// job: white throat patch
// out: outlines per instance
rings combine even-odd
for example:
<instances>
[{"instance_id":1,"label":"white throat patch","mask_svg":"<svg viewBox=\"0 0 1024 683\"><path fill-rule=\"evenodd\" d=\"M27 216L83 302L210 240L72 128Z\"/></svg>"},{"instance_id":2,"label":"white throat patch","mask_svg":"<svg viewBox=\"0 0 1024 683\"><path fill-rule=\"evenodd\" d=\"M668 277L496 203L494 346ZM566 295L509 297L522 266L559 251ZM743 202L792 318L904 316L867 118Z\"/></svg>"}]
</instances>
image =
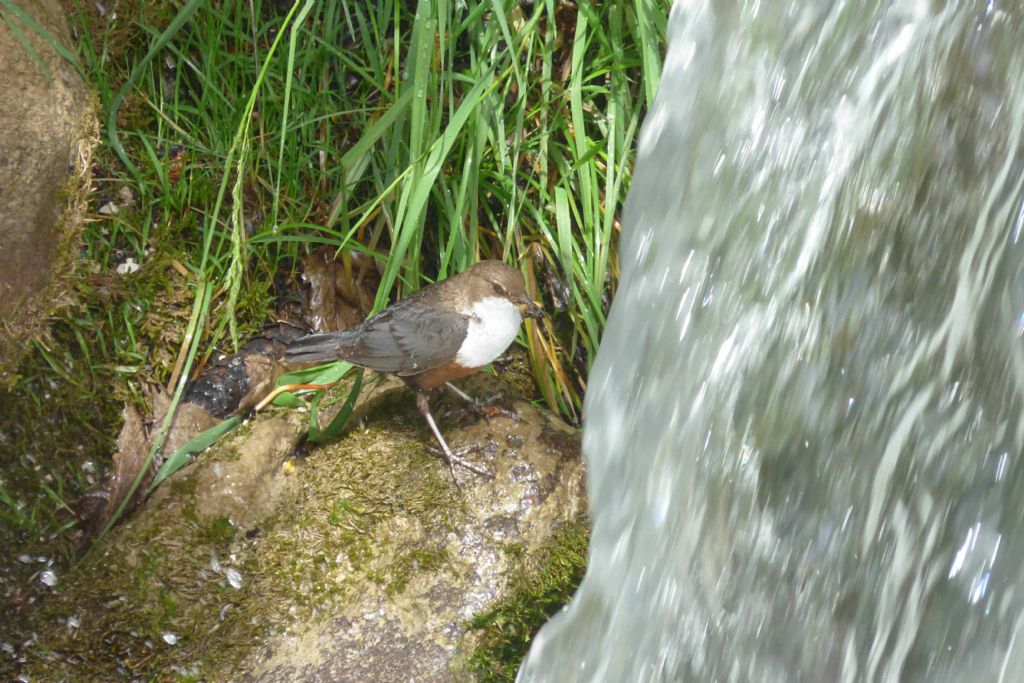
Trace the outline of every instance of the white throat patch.
<instances>
[{"instance_id":1,"label":"white throat patch","mask_svg":"<svg viewBox=\"0 0 1024 683\"><path fill-rule=\"evenodd\" d=\"M466 336L456 356L456 361L463 367L479 367L489 364L508 348L517 335L522 321L519 308L509 300L501 297L486 297L475 304L472 309L472 317L469 323Z\"/></svg>"}]
</instances>

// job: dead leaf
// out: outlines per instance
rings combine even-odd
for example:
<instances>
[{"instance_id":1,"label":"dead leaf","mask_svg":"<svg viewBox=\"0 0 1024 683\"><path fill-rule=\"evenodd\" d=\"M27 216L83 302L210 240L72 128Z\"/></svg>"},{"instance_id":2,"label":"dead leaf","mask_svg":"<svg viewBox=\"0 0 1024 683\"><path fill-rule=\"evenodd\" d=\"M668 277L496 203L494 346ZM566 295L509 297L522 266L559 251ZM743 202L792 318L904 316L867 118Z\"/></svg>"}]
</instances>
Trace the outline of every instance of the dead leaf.
<instances>
[{"instance_id":1,"label":"dead leaf","mask_svg":"<svg viewBox=\"0 0 1024 683\"><path fill-rule=\"evenodd\" d=\"M372 309L380 278L374 259L358 252L344 252L335 259L335 250L330 247L324 247L312 253L305 260L303 276L308 285L305 321L315 332L327 332L346 329L363 321Z\"/></svg>"},{"instance_id":2,"label":"dead leaf","mask_svg":"<svg viewBox=\"0 0 1024 683\"><path fill-rule=\"evenodd\" d=\"M98 534L107 524L129 492L134 481L143 467L148 453L149 441L142 417L133 407L126 405L123 410L124 424L117 440L117 450L113 457L113 467L102 482L85 494L77 509L78 516L87 520L86 526L90 537ZM145 491L146 478L152 479L152 469L136 491Z\"/></svg>"},{"instance_id":3,"label":"dead leaf","mask_svg":"<svg viewBox=\"0 0 1024 683\"><path fill-rule=\"evenodd\" d=\"M124 423L117 441L117 450L113 457L113 467L104 479L82 497L76 511L89 537L95 536L108 524L130 492L135 479L144 471L141 481L125 511L131 510L142 501L149 484L164 461L164 454L172 453L203 431L220 422L199 406L187 403L180 404L161 449L147 466L146 461L152 447L153 440L170 407L171 397L161 387L153 386L146 391L151 410L148 421L133 407L126 405L123 410Z\"/></svg>"}]
</instances>

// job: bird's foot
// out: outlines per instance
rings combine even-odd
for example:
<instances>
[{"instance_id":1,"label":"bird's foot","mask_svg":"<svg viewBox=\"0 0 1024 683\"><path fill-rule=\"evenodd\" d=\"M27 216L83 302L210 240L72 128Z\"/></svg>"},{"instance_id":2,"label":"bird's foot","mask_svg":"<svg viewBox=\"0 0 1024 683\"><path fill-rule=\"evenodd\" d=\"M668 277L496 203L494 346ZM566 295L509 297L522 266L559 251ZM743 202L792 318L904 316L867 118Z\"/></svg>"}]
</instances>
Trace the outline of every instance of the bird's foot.
<instances>
[{"instance_id":1,"label":"bird's foot","mask_svg":"<svg viewBox=\"0 0 1024 683\"><path fill-rule=\"evenodd\" d=\"M486 420L496 417L504 417L514 421L519 421L519 414L513 410L505 408L495 404L495 401L501 400L504 397L496 395L488 401L477 401L471 405L471 410L479 415Z\"/></svg>"},{"instance_id":2,"label":"bird's foot","mask_svg":"<svg viewBox=\"0 0 1024 683\"><path fill-rule=\"evenodd\" d=\"M493 450L493 444L486 445L482 444L469 444L453 449L449 447L439 448L428 445L428 451L443 458L447 461L455 483L459 485L458 479L455 477L454 466L457 465L489 479L494 479L494 475L487 470L466 460L464 456L474 453L478 453L487 450Z\"/></svg>"},{"instance_id":3,"label":"bird's foot","mask_svg":"<svg viewBox=\"0 0 1024 683\"><path fill-rule=\"evenodd\" d=\"M446 383L447 387L467 404L468 409L479 417L489 421L493 417L501 416L515 421L519 421L519 415L514 411L495 404L502 400L503 396L499 393L494 395L485 401L477 399L462 391L450 383Z\"/></svg>"}]
</instances>

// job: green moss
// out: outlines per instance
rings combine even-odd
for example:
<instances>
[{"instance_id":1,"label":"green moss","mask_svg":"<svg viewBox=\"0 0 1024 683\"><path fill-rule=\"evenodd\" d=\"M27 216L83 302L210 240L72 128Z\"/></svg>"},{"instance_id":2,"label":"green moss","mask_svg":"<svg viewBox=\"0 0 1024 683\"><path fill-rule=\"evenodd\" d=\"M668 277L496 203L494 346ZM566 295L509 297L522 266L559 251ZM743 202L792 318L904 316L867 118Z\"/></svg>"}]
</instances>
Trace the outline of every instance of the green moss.
<instances>
[{"instance_id":1,"label":"green moss","mask_svg":"<svg viewBox=\"0 0 1024 683\"><path fill-rule=\"evenodd\" d=\"M451 481L440 479L428 464L430 455L419 449L408 453L408 435L413 425L398 413L407 397L401 397L396 404L390 400L380 403L366 429L348 435L343 441L320 448L305 460L295 498L302 501L303 514L292 519L277 518L275 531L267 533L259 556L254 558L253 570L271 596L270 603L299 605L302 616L329 611L330 606L351 598L351 589L363 576L392 591L402 591L417 568L426 569L441 561L431 553L410 553L387 565L377 555L391 555L388 532L380 526L398 514L426 528L447 528L451 511L457 503ZM314 542L298 542L305 529L316 530Z\"/></svg>"},{"instance_id":2,"label":"green moss","mask_svg":"<svg viewBox=\"0 0 1024 683\"><path fill-rule=\"evenodd\" d=\"M589 528L588 522L580 521L565 526L544 546L528 558L520 547L514 546L510 550L518 559L518 566L511 583L509 597L499 605L473 619L469 627L480 632L480 643L469 658L468 665L480 681L491 682L514 681L518 668L539 628L569 600L582 579L586 569Z\"/></svg>"},{"instance_id":3,"label":"green moss","mask_svg":"<svg viewBox=\"0 0 1024 683\"><path fill-rule=\"evenodd\" d=\"M233 541L236 534L236 529L234 525L227 516L219 516L207 522L202 528L199 535L200 540L214 546L225 546L229 544Z\"/></svg>"},{"instance_id":4,"label":"green moss","mask_svg":"<svg viewBox=\"0 0 1024 683\"><path fill-rule=\"evenodd\" d=\"M327 521L333 526L344 526L347 524L354 523L356 519L365 513L348 498L340 498L333 503L330 515Z\"/></svg>"},{"instance_id":5,"label":"green moss","mask_svg":"<svg viewBox=\"0 0 1024 683\"><path fill-rule=\"evenodd\" d=\"M172 495L178 498L182 498L188 496L192 496L196 493L197 482L195 477L185 476L171 478L169 484Z\"/></svg>"},{"instance_id":6,"label":"green moss","mask_svg":"<svg viewBox=\"0 0 1024 683\"><path fill-rule=\"evenodd\" d=\"M173 593L165 589L158 590L157 596L161 610L161 621L171 621L178 615L180 605L179 598Z\"/></svg>"},{"instance_id":7,"label":"green moss","mask_svg":"<svg viewBox=\"0 0 1024 683\"><path fill-rule=\"evenodd\" d=\"M220 485L204 477L202 469L238 456L237 434L205 454L203 464L151 499L147 507L100 542L88 559L61 579L61 590L51 595L25 626L41 635L28 670L36 680L112 680L119 665L143 680L171 680L184 670L183 679L230 680L270 631L340 613L373 582L390 598L400 600L432 581L432 575L452 560L442 542L424 549L407 543L410 537L443 538L464 511L464 499L437 458L426 451L423 426L405 390L388 394L360 428L338 443L313 450L287 479L274 479L280 485L270 518L254 521L246 534L237 533L226 511L213 518L196 514L196 501ZM506 550L516 568L510 599L471 624L483 635L470 664L482 680L509 680L538 625L567 600L583 571L588 537L585 523L565 526L551 542L538 551L514 545ZM89 616L75 633L48 626L70 615ZM240 572L242 587L230 587L226 573L229 568ZM296 440L305 416L289 413ZM173 646L164 640L170 633L177 639ZM56 660L45 654L62 652Z\"/></svg>"},{"instance_id":8,"label":"green moss","mask_svg":"<svg viewBox=\"0 0 1024 683\"><path fill-rule=\"evenodd\" d=\"M182 517L192 523L198 525L202 522L196 510L195 503L194 501L188 501L182 508Z\"/></svg>"},{"instance_id":9,"label":"green moss","mask_svg":"<svg viewBox=\"0 0 1024 683\"><path fill-rule=\"evenodd\" d=\"M410 552L399 557L389 569L385 583L385 591L390 596L398 595L404 592L413 576L420 572L433 572L445 564L448 560L448 553L443 547L434 549L415 549Z\"/></svg>"}]
</instances>

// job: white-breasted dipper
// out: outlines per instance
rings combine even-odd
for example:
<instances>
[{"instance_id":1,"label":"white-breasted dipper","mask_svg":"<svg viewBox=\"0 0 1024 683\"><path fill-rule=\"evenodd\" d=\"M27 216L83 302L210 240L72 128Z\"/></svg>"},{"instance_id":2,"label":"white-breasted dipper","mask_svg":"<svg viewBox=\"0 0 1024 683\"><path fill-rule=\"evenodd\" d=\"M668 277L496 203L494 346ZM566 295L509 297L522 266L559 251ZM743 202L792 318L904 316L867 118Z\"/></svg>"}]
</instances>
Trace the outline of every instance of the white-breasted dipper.
<instances>
[{"instance_id":1,"label":"white-breasted dipper","mask_svg":"<svg viewBox=\"0 0 1024 683\"><path fill-rule=\"evenodd\" d=\"M378 372L395 374L416 392L416 404L440 445L450 467L455 463L481 474L488 474L462 459L448 446L436 424L429 407L429 392L445 384L466 401L476 402L452 385L451 381L473 374L493 361L509 347L516 337L524 316L534 318L543 316L543 310L527 295L523 274L500 261L488 260L476 264L461 273L418 290L356 326L342 331L310 335L289 344L284 360L286 366L304 366L340 359Z\"/></svg>"}]
</instances>

